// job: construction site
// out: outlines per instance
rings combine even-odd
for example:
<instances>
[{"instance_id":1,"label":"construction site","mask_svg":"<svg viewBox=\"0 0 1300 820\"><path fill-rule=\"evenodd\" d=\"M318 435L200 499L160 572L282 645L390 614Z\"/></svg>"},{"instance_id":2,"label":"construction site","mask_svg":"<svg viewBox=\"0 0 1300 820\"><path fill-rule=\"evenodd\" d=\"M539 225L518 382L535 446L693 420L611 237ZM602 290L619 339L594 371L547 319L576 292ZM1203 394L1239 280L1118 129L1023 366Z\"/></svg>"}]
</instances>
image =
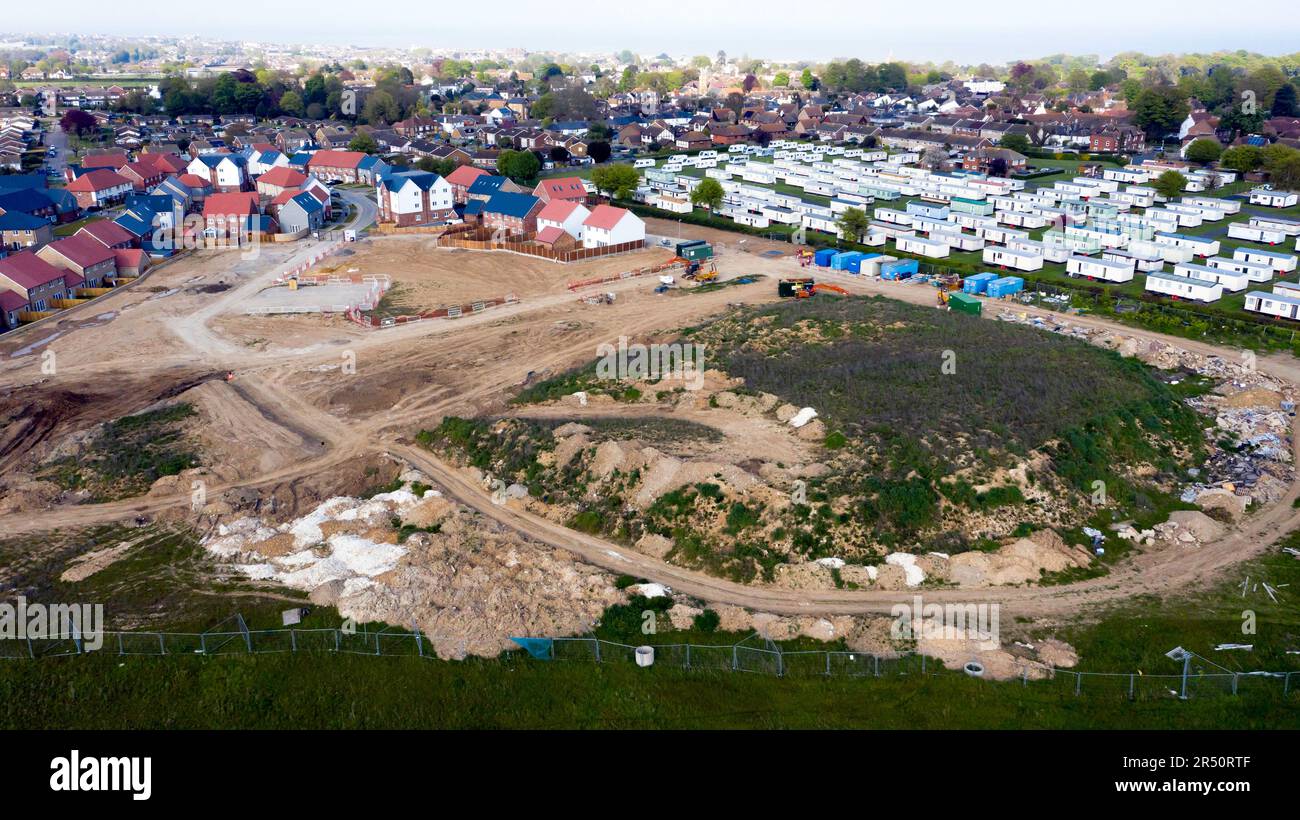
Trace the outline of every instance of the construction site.
<instances>
[{"instance_id":1,"label":"construction site","mask_svg":"<svg viewBox=\"0 0 1300 820\"><path fill-rule=\"evenodd\" d=\"M190 527L223 572L267 593L301 596L360 621L417 624L451 656L514 650L513 635L582 635L605 610L639 593L671 597L673 622L687 623L706 609L721 613L729 630L828 641L880 653L913 650L881 637L881 618L922 588L933 601L999 602L1004 636L996 647L934 643L920 649L957 665L978 656L988 669L1016 675L1014 640L1039 639L1091 612L1140 595L1171 594L1224 577L1299 523L1293 410L1300 367L1286 355L1243 358L1240 352L966 291L964 282L819 267L792 245L649 221L654 238L643 250L569 263L500 251L439 247L436 237L393 234L330 247L265 248L256 261L228 252L197 253L161 267L82 310L0 338L0 506L8 539L24 539L39 556L45 533L62 532L59 561L85 562L66 547L68 534L108 525ZM904 358L897 367L941 369L944 334L982 332L1022 357L1044 336L1064 363L1086 346L1142 363L1142 385L1191 380L1202 386L1189 400L1213 434L1168 440L1166 451L1126 463L1121 478L1138 488L1105 529L1051 470L1053 427L1020 444L997 438L998 416L982 430L962 430L960 416L938 423L948 402L941 391L916 419L1004 455L981 464L964 448L948 454L961 469L934 486L934 517L886 509L880 496L837 488L837 477L871 486L873 466L851 458L878 449L869 415L851 420L807 399L833 374L867 393L897 372L858 373L837 358L801 375L763 371L753 357L795 360L839 339L908 338L923 327L937 345L934 361ZM698 391L662 379L596 384L585 370L600 348L623 337L649 343L700 342L709 356ZM125 420L152 413L171 451L121 467ZM821 505L829 522L805 543L793 527ZM1080 659L1052 642L1033 662L1064 667ZM867 328L851 324L878 309L863 296L904 304ZM1176 462L1204 445L1210 448L1195 465ZM898 411L867 396L862 405L884 414ZM793 500L792 492L812 486L814 501ZM693 508L674 523L664 510Z\"/></svg>"}]
</instances>

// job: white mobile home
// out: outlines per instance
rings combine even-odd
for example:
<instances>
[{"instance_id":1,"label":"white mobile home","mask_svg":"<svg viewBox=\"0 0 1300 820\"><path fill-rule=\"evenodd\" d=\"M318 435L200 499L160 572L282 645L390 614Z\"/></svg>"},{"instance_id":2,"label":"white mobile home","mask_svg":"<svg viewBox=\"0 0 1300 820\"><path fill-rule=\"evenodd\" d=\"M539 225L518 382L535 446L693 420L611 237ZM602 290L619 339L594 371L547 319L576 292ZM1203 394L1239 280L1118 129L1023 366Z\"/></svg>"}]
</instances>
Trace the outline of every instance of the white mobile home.
<instances>
[{"instance_id":1,"label":"white mobile home","mask_svg":"<svg viewBox=\"0 0 1300 820\"><path fill-rule=\"evenodd\" d=\"M1228 226L1227 236L1232 239L1275 245L1282 244L1287 238L1285 231L1275 228L1260 227L1238 222L1232 223Z\"/></svg>"},{"instance_id":2,"label":"white mobile home","mask_svg":"<svg viewBox=\"0 0 1300 820\"><path fill-rule=\"evenodd\" d=\"M1079 276L1111 282L1123 283L1133 280L1135 267L1133 261L1123 262L1072 255L1067 261L1067 273L1072 276Z\"/></svg>"},{"instance_id":3,"label":"white mobile home","mask_svg":"<svg viewBox=\"0 0 1300 820\"><path fill-rule=\"evenodd\" d=\"M1242 203L1238 200L1226 199L1215 197L1182 196L1181 201L1187 204L1208 207L1221 211L1226 215L1234 215L1240 212Z\"/></svg>"},{"instance_id":4,"label":"white mobile home","mask_svg":"<svg viewBox=\"0 0 1300 820\"><path fill-rule=\"evenodd\" d=\"M1029 212L1011 211L996 211L996 217L997 221L1007 225L1026 228L1032 230L1044 227L1049 224L1050 219L1043 215Z\"/></svg>"},{"instance_id":5,"label":"white mobile home","mask_svg":"<svg viewBox=\"0 0 1300 820\"><path fill-rule=\"evenodd\" d=\"M1268 264L1276 273L1286 273L1296 271L1298 260L1296 255L1250 248L1236 248L1232 258L1244 261Z\"/></svg>"},{"instance_id":6,"label":"white mobile home","mask_svg":"<svg viewBox=\"0 0 1300 820\"><path fill-rule=\"evenodd\" d=\"M1220 241L1204 237L1166 232L1157 232L1153 238L1155 243L1190 249L1197 256L1206 257L1218 255L1220 251Z\"/></svg>"},{"instance_id":7,"label":"white mobile home","mask_svg":"<svg viewBox=\"0 0 1300 820\"><path fill-rule=\"evenodd\" d=\"M908 212L885 208L876 208L874 211L874 216L876 220L889 223L906 226L910 229L914 222L914 215Z\"/></svg>"},{"instance_id":8,"label":"white mobile home","mask_svg":"<svg viewBox=\"0 0 1300 820\"><path fill-rule=\"evenodd\" d=\"M1205 260L1208 267L1233 271L1246 275L1251 282L1267 282L1273 278L1274 272L1271 266L1267 264L1217 256Z\"/></svg>"},{"instance_id":9,"label":"white mobile home","mask_svg":"<svg viewBox=\"0 0 1300 820\"><path fill-rule=\"evenodd\" d=\"M988 242L1003 244L1007 243L1013 239L1029 239L1029 232L997 226L986 226L978 231L984 239Z\"/></svg>"},{"instance_id":10,"label":"white mobile home","mask_svg":"<svg viewBox=\"0 0 1300 820\"><path fill-rule=\"evenodd\" d=\"M1186 213L1193 213L1199 215L1202 221L1206 221L1213 222L1222 220L1226 214L1220 209L1203 205L1193 204L1185 202L1177 202L1175 203L1169 203L1166 207L1170 210L1181 214Z\"/></svg>"},{"instance_id":11,"label":"white mobile home","mask_svg":"<svg viewBox=\"0 0 1300 820\"><path fill-rule=\"evenodd\" d=\"M913 233L895 236L895 247L899 252L913 254L933 258L945 258L949 256L950 248L946 241L917 237Z\"/></svg>"},{"instance_id":12,"label":"white mobile home","mask_svg":"<svg viewBox=\"0 0 1300 820\"><path fill-rule=\"evenodd\" d=\"M1275 293L1268 293L1257 291L1248 292L1245 297L1245 310L1288 319L1295 319L1300 318L1300 294L1279 292L1275 289Z\"/></svg>"},{"instance_id":13,"label":"white mobile home","mask_svg":"<svg viewBox=\"0 0 1300 820\"><path fill-rule=\"evenodd\" d=\"M1035 271L1043 269L1044 260L1042 256L1022 251L1017 251L1001 247L986 246L983 250L982 259L985 264L1023 271Z\"/></svg>"},{"instance_id":14,"label":"white mobile home","mask_svg":"<svg viewBox=\"0 0 1300 820\"><path fill-rule=\"evenodd\" d=\"M1103 251L1101 255L1102 260L1114 261L1133 265L1135 270L1146 273L1157 272L1163 270L1164 260L1158 256L1138 256L1126 250L1107 249Z\"/></svg>"},{"instance_id":15,"label":"white mobile home","mask_svg":"<svg viewBox=\"0 0 1300 820\"><path fill-rule=\"evenodd\" d=\"M1280 217L1260 216L1256 216L1251 218L1247 223L1251 226L1283 231L1289 236L1300 235L1300 221Z\"/></svg>"},{"instance_id":16,"label":"white mobile home","mask_svg":"<svg viewBox=\"0 0 1300 820\"><path fill-rule=\"evenodd\" d=\"M1065 263L1071 254L1069 249L1030 239L1013 238L1005 243L1008 249L1040 256L1047 262L1058 263Z\"/></svg>"},{"instance_id":17,"label":"white mobile home","mask_svg":"<svg viewBox=\"0 0 1300 820\"><path fill-rule=\"evenodd\" d=\"M1250 204L1270 207L1285 208L1295 206L1300 200L1300 196L1293 192L1276 191L1268 188L1258 188L1251 190L1249 198Z\"/></svg>"},{"instance_id":18,"label":"white mobile home","mask_svg":"<svg viewBox=\"0 0 1300 820\"><path fill-rule=\"evenodd\" d=\"M1108 168L1103 171L1103 179L1129 184L1139 184L1147 182L1150 178L1149 173L1141 170L1124 168Z\"/></svg>"},{"instance_id":19,"label":"white mobile home","mask_svg":"<svg viewBox=\"0 0 1300 820\"><path fill-rule=\"evenodd\" d=\"M1222 287L1215 283L1190 278L1174 274L1162 273L1151 273L1146 276L1145 290L1178 298L1204 302L1215 302L1222 296Z\"/></svg>"},{"instance_id":20,"label":"white mobile home","mask_svg":"<svg viewBox=\"0 0 1300 820\"><path fill-rule=\"evenodd\" d=\"M1173 271L1175 275L1200 281L1217 283L1222 286L1224 290L1235 292L1243 291L1249 286L1250 280L1247 274L1232 270L1191 263L1182 263L1174 266Z\"/></svg>"}]
</instances>

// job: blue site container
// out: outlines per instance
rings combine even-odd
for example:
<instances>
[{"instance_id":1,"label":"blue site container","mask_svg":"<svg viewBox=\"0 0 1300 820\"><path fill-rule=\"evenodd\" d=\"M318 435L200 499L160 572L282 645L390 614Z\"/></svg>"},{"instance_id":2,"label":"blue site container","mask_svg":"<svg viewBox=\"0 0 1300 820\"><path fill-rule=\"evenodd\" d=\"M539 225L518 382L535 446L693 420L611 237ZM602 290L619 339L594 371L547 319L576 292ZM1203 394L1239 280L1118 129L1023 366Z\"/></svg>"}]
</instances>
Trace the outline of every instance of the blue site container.
<instances>
[{"instance_id":1,"label":"blue site container","mask_svg":"<svg viewBox=\"0 0 1300 820\"><path fill-rule=\"evenodd\" d=\"M1024 281L1021 277L1011 276L1005 276L997 279L987 284L987 295L992 298L999 298L1009 296L1022 291L1024 287Z\"/></svg>"},{"instance_id":2,"label":"blue site container","mask_svg":"<svg viewBox=\"0 0 1300 820\"><path fill-rule=\"evenodd\" d=\"M905 279L917 273L919 269L918 259L900 259L882 263L880 267L880 275L882 279L890 280Z\"/></svg>"},{"instance_id":3,"label":"blue site container","mask_svg":"<svg viewBox=\"0 0 1300 820\"><path fill-rule=\"evenodd\" d=\"M858 253L858 255L848 261L846 269L851 273L859 275L862 271L862 266L864 262L879 258L882 254L872 253L868 254Z\"/></svg>"},{"instance_id":4,"label":"blue site container","mask_svg":"<svg viewBox=\"0 0 1300 820\"><path fill-rule=\"evenodd\" d=\"M830 259L830 267L835 270L849 270L849 266L854 259L861 259L862 252L852 251L846 251L837 254Z\"/></svg>"},{"instance_id":5,"label":"blue site container","mask_svg":"<svg viewBox=\"0 0 1300 820\"><path fill-rule=\"evenodd\" d=\"M815 264L820 267L830 267L831 259L837 254L841 252L832 248L824 248L816 251L814 258Z\"/></svg>"},{"instance_id":6,"label":"blue site container","mask_svg":"<svg viewBox=\"0 0 1300 820\"><path fill-rule=\"evenodd\" d=\"M998 279L1000 275L990 272L985 272L972 275L966 277L963 282L963 291L970 294L978 294L985 293L989 283Z\"/></svg>"}]
</instances>

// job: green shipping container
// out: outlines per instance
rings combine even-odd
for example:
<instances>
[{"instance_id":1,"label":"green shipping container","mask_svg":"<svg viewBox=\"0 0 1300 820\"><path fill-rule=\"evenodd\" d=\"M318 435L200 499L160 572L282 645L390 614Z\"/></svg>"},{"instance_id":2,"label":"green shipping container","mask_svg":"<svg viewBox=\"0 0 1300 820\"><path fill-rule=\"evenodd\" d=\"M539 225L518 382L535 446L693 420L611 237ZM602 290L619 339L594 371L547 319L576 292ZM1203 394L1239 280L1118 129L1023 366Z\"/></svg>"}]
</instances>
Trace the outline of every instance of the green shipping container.
<instances>
[{"instance_id":1,"label":"green shipping container","mask_svg":"<svg viewBox=\"0 0 1300 820\"><path fill-rule=\"evenodd\" d=\"M713 250L710 244L703 242L696 243L682 243L677 246L677 255L682 258L692 261L699 261L711 258L713 257Z\"/></svg>"},{"instance_id":2,"label":"green shipping container","mask_svg":"<svg viewBox=\"0 0 1300 820\"><path fill-rule=\"evenodd\" d=\"M973 296L957 291L949 293L948 304L952 310L978 316L981 314L981 303L979 299Z\"/></svg>"}]
</instances>

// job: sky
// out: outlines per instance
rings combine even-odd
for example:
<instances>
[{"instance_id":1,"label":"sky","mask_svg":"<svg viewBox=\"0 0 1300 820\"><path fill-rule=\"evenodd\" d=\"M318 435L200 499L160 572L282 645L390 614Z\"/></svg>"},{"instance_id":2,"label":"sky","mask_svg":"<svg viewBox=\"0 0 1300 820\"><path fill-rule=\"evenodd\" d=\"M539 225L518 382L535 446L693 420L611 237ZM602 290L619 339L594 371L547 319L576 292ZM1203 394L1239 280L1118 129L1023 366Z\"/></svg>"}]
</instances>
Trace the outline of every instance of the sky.
<instances>
[{"instance_id":1,"label":"sky","mask_svg":"<svg viewBox=\"0 0 1300 820\"><path fill-rule=\"evenodd\" d=\"M1294 0L1255 0L1248 14L1232 14L1224 0L1149 1L1093 0L1085 5L1039 0L929 0L922 3L846 2L842 0L749 0L733 3L668 0L539 4L533 0L496 0L482 5L393 0L369 7L351 0L312 0L307 11L281 5L270 11L263 0L223 0L218 11L165 19L152 4L134 0L56 0L57 16L50 16L47 3L12 3L0 24L9 31L184 35L204 34L215 38L321 44L463 48L517 47L535 51L633 51L643 54L726 54L776 60L823 60L855 56L871 62L894 59L972 64L1038 57L1056 53L1098 54L1104 59L1120 51L1140 51L1152 54L1240 49L1275 55L1300 51L1300 16L1294 13Z\"/></svg>"}]
</instances>

